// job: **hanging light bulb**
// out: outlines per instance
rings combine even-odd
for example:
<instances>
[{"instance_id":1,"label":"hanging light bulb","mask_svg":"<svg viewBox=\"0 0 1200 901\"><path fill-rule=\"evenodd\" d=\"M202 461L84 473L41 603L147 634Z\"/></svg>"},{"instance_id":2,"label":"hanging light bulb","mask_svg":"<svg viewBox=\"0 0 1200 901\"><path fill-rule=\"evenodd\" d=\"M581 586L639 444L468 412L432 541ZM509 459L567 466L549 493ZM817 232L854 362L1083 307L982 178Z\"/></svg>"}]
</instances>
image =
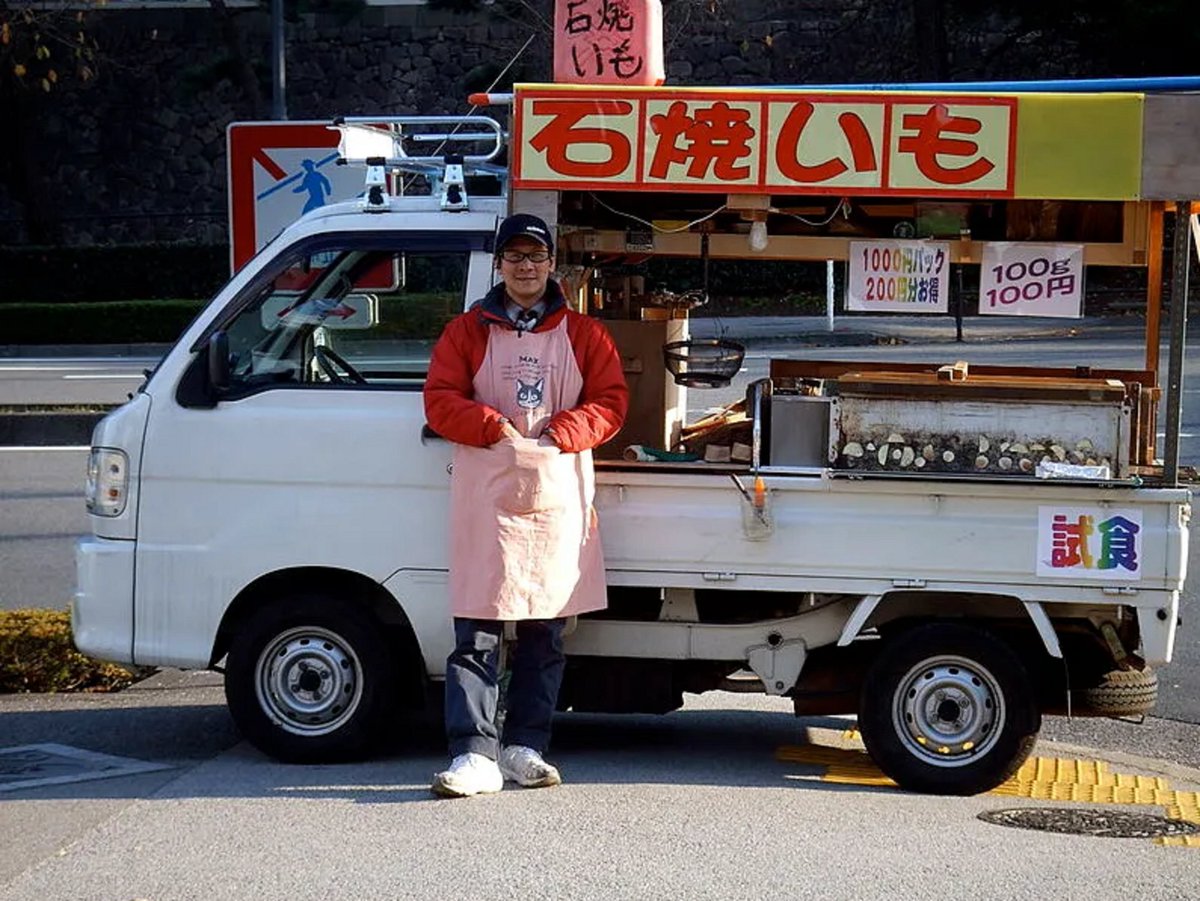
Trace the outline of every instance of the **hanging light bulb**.
<instances>
[{"instance_id":1,"label":"hanging light bulb","mask_svg":"<svg viewBox=\"0 0 1200 901\"><path fill-rule=\"evenodd\" d=\"M766 221L757 219L752 222L749 232L748 239L749 246L752 251L762 253L767 247L769 242L769 238Z\"/></svg>"}]
</instances>

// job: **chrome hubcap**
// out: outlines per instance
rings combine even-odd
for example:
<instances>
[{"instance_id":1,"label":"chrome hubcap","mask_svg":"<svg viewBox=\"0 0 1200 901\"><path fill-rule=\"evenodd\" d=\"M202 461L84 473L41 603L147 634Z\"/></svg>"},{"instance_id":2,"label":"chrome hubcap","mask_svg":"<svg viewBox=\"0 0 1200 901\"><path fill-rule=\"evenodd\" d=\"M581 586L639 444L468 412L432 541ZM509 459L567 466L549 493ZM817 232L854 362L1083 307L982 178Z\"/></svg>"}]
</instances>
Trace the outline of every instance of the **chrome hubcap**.
<instances>
[{"instance_id":1,"label":"chrome hubcap","mask_svg":"<svg viewBox=\"0 0 1200 901\"><path fill-rule=\"evenodd\" d=\"M994 676L977 662L956 656L939 656L922 662L910 670L900 681L893 704L893 724L904 745L913 755L934 766L949 767L963 766L985 755L997 742L1004 725L1006 712L1002 693Z\"/></svg>"},{"instance_id":2,"label":"chrome hubcap","mask_svg":"<svg viewBox=\"0 0 1200 901\"><path fill-rule=\"evenodd\" d=\"M345 723L358 707L362 694L361 664L349 644L340 636L328 630L310 626L293 629L281 634L265 648L256 665L256 688L260 704L276 724L290 733L312 737L332 732Z\"/></svg>"}]
</instances>

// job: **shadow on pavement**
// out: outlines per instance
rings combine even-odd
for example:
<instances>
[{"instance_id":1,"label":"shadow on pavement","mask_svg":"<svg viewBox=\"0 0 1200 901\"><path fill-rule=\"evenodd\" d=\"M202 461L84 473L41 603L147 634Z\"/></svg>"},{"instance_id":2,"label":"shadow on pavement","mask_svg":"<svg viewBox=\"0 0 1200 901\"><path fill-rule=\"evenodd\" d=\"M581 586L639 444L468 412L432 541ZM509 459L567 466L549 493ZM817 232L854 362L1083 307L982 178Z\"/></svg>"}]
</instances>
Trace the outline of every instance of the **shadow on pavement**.
<instances>
[{"instance_id":1,"label":"shadow on pavement","mask_svg":"<svg viewBox=\"0 0 1200 901\"><path fill-rule=\"evenodd\" d=\"M37 799L190 798L340 798L357 803L396 803L433 800L428 790L430 779L449 762L440 723L428 719L409 725L376 756L358 762L306 765L279 763L242 741L223 703L156 706L4 711L2 747L51 742L136 760L169 764L173 769L157 773L92 780L0 793L0 800ZM846 719L798 719L779 711L683 710L664 715L561 714L556 718L554 744L547 757L560 766L569 785L685 785L777 787L787 778L798 787L843 791L848 788L809 781L823 768L775 760L777 747L811 741L812 729L839 732L847 727Z\"/></svg>"}]
</instances>

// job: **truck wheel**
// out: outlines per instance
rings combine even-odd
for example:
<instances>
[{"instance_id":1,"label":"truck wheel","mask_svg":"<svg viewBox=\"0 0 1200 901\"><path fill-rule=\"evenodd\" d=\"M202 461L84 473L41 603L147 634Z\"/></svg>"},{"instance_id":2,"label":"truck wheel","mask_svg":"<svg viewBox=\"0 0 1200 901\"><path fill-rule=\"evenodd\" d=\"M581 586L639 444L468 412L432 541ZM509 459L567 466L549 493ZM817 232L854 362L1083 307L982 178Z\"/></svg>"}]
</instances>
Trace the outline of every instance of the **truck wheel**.
<instances>
[{"instance_id":1,"label":"truck wheel","mask_svg":"<svg viewBox=\"0 0 1200 901\"><path fill-rule=\"evenodd\" d=\"M937 794L969 795L993 789L1016 772L1031 752L1042 719L1026 671L1010 647L989 633L969 626L939 623L918 627L891 640L866 675L860 705L859 727L868 753L885 774L906 790Z\"/></svg>"},{"instance_id":2,"label":"truck wheel","mask_svg":"<svg viewBox=\"0 0 1200 901\"><path fill-rule=\"evenodd\" d=\"M379 623L362 609L332 597L305 595L284 600L255 611L237 630L230 644L225 681L226 698L234 720L245 737L266 754L287 762L321 762L345 759L365 754L383 730L384 717L398 715L400 684L396 648L390 646Z\"/></svg>"},{"instance_id":3,"label":"truck wheel","mask_svg":"<svg viewBox=\"0 0 1200 901\"><path fill-rule=\"evenodd\" d=\"M1105 674L1096 686L1084 689L1079 693L1081 704L1088 712L1103 716L1134 716L1150 712L1156 704L1158 693L1158 676L1152 669L1140 670L1114 670Z\"/></svg>"}]
</instances>

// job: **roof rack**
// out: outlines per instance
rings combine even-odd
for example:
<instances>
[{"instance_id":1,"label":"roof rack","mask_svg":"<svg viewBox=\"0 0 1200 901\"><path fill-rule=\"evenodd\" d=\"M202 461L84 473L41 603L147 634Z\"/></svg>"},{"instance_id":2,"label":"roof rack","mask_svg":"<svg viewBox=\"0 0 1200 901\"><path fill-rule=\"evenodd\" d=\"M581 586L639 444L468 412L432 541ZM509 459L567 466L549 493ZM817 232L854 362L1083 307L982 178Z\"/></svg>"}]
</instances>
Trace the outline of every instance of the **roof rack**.
<instances>
[{"instance_id":1,"label":"roof rack","mask_svg":"<svg viewBox=\"0 0 1200 901\"><path fill-rule=\"evenodd\" d=\"M330 126L341 133L338 149L340 165L366 166L366 189L361 206L370 212L387 210L387 171L426 176L441 195L441 207L447 210L464 210L469 207L464 180L466 175L490 175L505 183L507 170L504 165L493 162L504 150L505 134L499 122L487 116L464 115L460 116L397 116L337 117ZM416 145L435 145L430 153L415 153ZM458 131L464 126L472 126L472 131ZM476 153L462 152L476 148Z\"/></svg>"}]
</instances>

